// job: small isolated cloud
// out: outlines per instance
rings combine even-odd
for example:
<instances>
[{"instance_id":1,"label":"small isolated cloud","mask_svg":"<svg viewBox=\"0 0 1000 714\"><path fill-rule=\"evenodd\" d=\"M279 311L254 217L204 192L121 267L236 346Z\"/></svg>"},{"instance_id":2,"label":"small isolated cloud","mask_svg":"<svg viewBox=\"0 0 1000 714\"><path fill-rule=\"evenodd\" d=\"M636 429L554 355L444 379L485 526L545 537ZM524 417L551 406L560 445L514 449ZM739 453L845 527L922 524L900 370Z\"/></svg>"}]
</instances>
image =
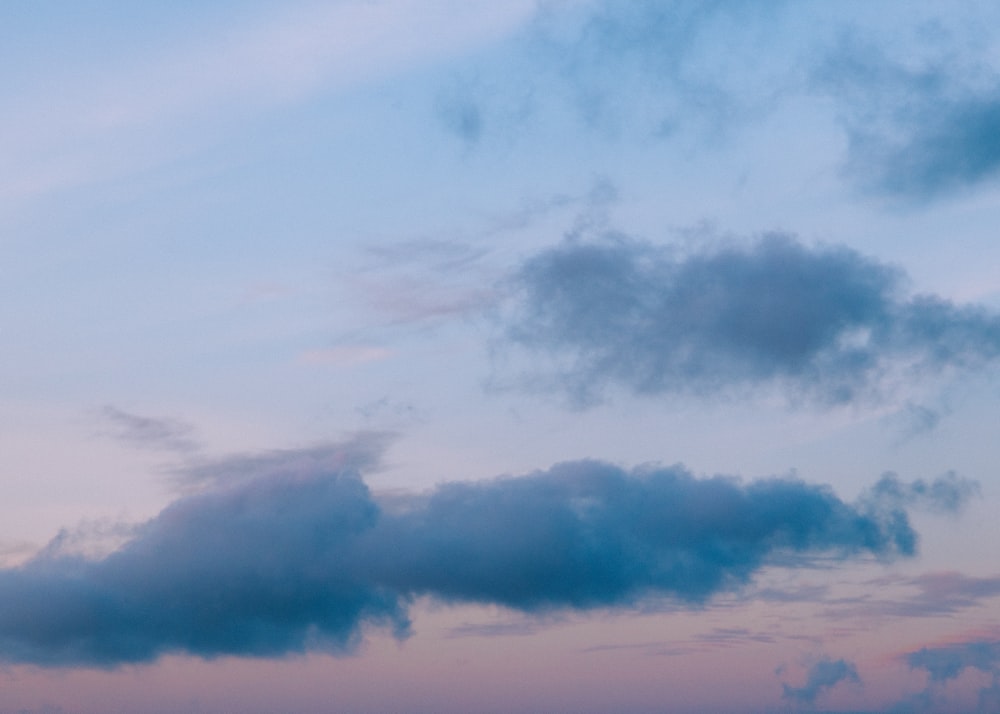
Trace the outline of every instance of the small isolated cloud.
<instances>
[{"instance_id":1,"label":"small isolated cloud","mask_svg":"<svg viewBox=\"0 0 1000 714\"><path fill-rule=\"evenodd\" d=\"M142 448L186 453L198 450L201 446L195 435L194 427L182 421L170 418L143 416L123 410L108 404L100 410L99 415L107 430L108 434L127 444Z\"/></svg>"},{"instance_id":2,"label":"small isolated cloud","mask_svg":"<svg viewBox=\"0 0 1000 714\"><path fill-rule=\"evenodd\" d=\"M507 340L530 353L534 364L542 356L552 359L529 374L528 384L565 390L578 406L597 401L608 386L622 387L637 395L722 394L740 389L779 386L793 399L806 398L821 404L840 404L885 393L900 379L991 365L1000 357L1000 316L976 305L958 305L933 295L907 295L901 272L846 247L807 247L788 235L771 234L748 246L718 248L682 255L668 249L612 235L601 241L569 240L526 261L513 277L513 307L506 326Z\"/></svg>"},{"instance_id":3,"label":"small isolated cloud","mask_svg":"<svg viewBox=\"0 0 1000 714\"><path fill-rule=\"evenodd\" d=\"M804 704L812 705L821 694L846 681L860 685L861 681L854 664L844 659L832 660L825 657L810 667L805 684L800 687L793 687L787 684L783 684L783 697Z\"/></svg>"},{"instance_id":4,"label":"small isolated cloud","mask_svg":"<svg viewBox=\"0 0 1000 714\"><path fill-rule=\"evenodd\" d=\"M225 655L272 657L311 650L351 652L369 626L387 627L399 638L409 633L408 606L414 598L498 605L533 615L640 606L644 598L668 598L680 606L701 606L717 594L741 588L764 567L785 553L846 559L911 555L916 538L904 512L891 515L840 500L830 489L791 478L770 478L745 483L729 477L697 478L681 466L624 469L598 461L568 462L524 476L443 485L428 493L377 499L363 483L359 472L376 462L385 436L363 434L350 442L204 462L190 470L202 489L179 498L104 557L85 557L55 544L19 567L0 570L0 660L49 666L106 666L151 661L166 653L184 653L207 658ZM740 632L720 632L722 638L743 637Z\"/></svg>"}]
</instances>

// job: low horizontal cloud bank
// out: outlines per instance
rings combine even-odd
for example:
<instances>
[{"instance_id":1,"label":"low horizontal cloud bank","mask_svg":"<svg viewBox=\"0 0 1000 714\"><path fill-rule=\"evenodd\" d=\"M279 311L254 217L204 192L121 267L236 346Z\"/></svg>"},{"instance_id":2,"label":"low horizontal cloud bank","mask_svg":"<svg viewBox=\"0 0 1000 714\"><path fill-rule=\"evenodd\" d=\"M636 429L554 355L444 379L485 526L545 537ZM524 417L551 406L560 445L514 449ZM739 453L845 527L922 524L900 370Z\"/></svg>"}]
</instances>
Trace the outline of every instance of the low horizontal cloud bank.
<instances>
[{"instance_id":1,"label":"low horizontal cloud bank","mask_svg":"<svg viewBox=\"0 0 1000 714\"><path fill-rule=\"evenodd\" d=\"M774 234L745 247L726 247L683 255L661 247L613 236L600 241L569 241L530 258L517 273L506 336L534 357L552 357L542 374L529 376L530 383L557 385L582 405L598 400L606 387L613 384L640 395L723 393L734 389L778 384L796 398L806 397L833 405L879 394L893 379L988 365L1000 359L1000 316L977 306L957 305L933 295L906 295L901 272L845 247L807 247L789 236Z\"/></svg>"},{"instance_id":2,"label":"low horizontal cloud bank","mask_svg":"<svg viewBox=\"0 0 1000 714\"><path fill-rule=\"evenodd\" d=\"M525 476L444 485L430 492L378 503L352 465L366 448L348 445L343 465L320 465L314 448L303 456L287 450L259 458L238 457L232 463L250 465L246 479L231 478L226 462L217 464L226 477L202 482L204 490L180 498L144 525L119 549L97 560L62 551L57 542L21 567L0 570L0 659L10 662L107 667L151 660L170 652L202 656L277 656L311 649L351 652L368 626L386 627L402 638L409 631L408 604L421 595L441 600L498 604L529 613L629 606L644 597L663 596L694 605L748 582L759 569L787 554L796 554L799 565L813 557L882 558L913 554L916 538L904 511L873 508L867 500L846 504L829 489L790 478L772 478L746 483L727 477L697 478L681 466L625 469L597 461L571 462Z\"/></svg>"}]
</instances>

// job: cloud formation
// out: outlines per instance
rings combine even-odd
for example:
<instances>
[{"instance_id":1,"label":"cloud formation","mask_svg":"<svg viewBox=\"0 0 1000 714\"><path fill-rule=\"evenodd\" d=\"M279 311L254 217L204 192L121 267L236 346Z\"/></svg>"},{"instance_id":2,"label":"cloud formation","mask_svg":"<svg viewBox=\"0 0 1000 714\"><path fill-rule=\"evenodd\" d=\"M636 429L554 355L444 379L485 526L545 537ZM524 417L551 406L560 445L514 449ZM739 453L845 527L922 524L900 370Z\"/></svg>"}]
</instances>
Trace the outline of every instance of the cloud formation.
<instances>
[{"instance_id":1,"label":"cloud formation","mask_svg":"<svg viewBox=\"0 0 1000 714\"><path fill-rule=\"evenodd\" d=\"M200 449L200 444L196 437L194 428L190 425L175 419L143 416L128 412L111 405L107 405L99 412L102 419L111 427L113 436L128 444L149 449L182 452L192 452Z\"/></svg>"},{"instance_id":2,"label":"cloud formation","mask_svg":"<svg viewBox=\"0 0 1000 714\"><path fill-rule=\"evenodd\" d=\"M830 489L791 478L771 478L745 483L728 477L697 478L681 466L625 469L598 461L567 462L526 476L443 485L428 493L378 501L364 485L356 465L366 462L375 442L363 436L337 460L335 446L214 462L218 478L206 478L207 465L198 466L201 491L179 498L151 520L137 527L129 540L111 554L95 559L64 551L56 541L21 567L0 570L0 660L51 666L82 665L104 667L151 660L170 652L207 657L230 655L268 657L309 650L351 652L368 626L388 627L399 638L409 631L408 604L424 595L445 602L493 603L531 614L635 606L641 598L666 597L681 605L701 605L718 593L741 588L760 569L785 554L847 558L907 556L914 552L916 537L904 511L891 514L840 500Z\"/></svg>"},{"instance_id":3,"label":"cloud formation","mask_svg":"<svg viewBox=\"0 0 1000 714\"><path fill-rule=\"evenodd\" d=\"M533 124L543 124L547 114L565 116L567 110L587 128L613 136L626 133L642 138L661 138L690 127L718 129L732 123L735 118L773 102L777 88L762 86L773 72L758 60L773 36L773 20L785 3L733 0L707 2L639 0L626 3L602 0L584 3L541 3L532 21L516 36L503 65L482 62L440 90L435 113L443 128L470 147L492 133L511 139Z\"/></svg>"},{"instance_id":4,"label":"cloud formation","mask_svg":"<svg viewBox=\"0 0 1000 714\"><path fill-rule=\"evenodd\" d=\"M924 690L898 703L892 711L905 712L931 712L944 710L943 702L946 696L945 687L947 683L958 678L966 671L976 670L990 676L991 682L981 687L977 694L978 704L977 711L996 711L1000 701L1000 641L992 637L984 637L924 648L905 654L902 658L911 669L925 671L928 676L927 686Z\"/></svg>"},{"instance_id":5,"label":"cloud formation","mask_svg":"<svg viewBox=\"0 0 1000 714\"><path fill-rule=\"evenodd\" d=\"M958 49L950 44L943 57L923 57L920 65L891 58L882 48L849 35L823 62L813 77L817 86L839 98L846 108L844 118L850 140L848 172L866 188L905 199L925 200L968 188L1000 176L1000 141L996 129L1000 120L1000 76L988 69L980 56L962 63Z\"/></svg>"},{"instance_id":6,"label":"cloud formation","mask_svg":"<svg viewBox=\"0 0 1000 714\"><path fill-rule=\"evenodd\" d=\"M843 659L833 660L826 658L815 663L808 671L806 683L801 687L793 687L783 683L783 697L792 700L806 704L813 704L821 693L832 688L841 682L846 681L860 684L861 680L853 663Z\"/></svg>"},{"instance_id":7,"label":"cloud formation","mask_svg":"<svg viewBox=\"0 0 1000 714\"><path fill-rule=\"evenodd\" d=\"M916 618L954 616L966 610L979 607L1000 595L1000 576L980 577L968 576L955 572L935 572L911 577L887 576L867 581L865 585L866 595L828 601L831 607L823 616L839 619L873 618L882 621L890 617ZM897 588L908 589L900 595L875 597L871 593L884 593ZM827 602L824 592L817 592L815 598L804 598Z\"/></svg>"},{"instance_id":8,"label":"cloud formation","mask_svg":"<svg viewBox=\"0 0 1000 714\"><path fill-rule=\"evenodd\" d=\"M791 396L833 405L878 395L894 378L985 366L1000 357L1000 316L978 306L957 305L933 295L906 295L902 272L845 247L807 247L788 235L771 234L747 246L724 247L681 255L668 249L616 236L593 242L569 240L526 261L514 277L514 308L506 329L508 338L533 354L551 356L551 371L535 377L531 385L548 384L564 389L581 406L598 399L607 386L615 385L640 395L724 393L741 388L779 385Z\"/></svg>"}]
</instances>

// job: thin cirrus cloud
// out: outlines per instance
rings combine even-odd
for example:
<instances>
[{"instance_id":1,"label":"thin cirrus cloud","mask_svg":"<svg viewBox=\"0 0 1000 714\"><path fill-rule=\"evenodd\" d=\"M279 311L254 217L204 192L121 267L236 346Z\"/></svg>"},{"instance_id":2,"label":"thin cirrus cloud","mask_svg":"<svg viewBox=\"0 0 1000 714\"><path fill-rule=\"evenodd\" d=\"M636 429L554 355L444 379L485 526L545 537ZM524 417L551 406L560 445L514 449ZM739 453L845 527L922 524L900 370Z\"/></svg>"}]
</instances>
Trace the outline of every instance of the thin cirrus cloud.
<instances>
[{"instance_id":1,"label":"thin cirrus cloud","mask_svg":"<svg viewBox=\"0 0 1000 714\"><path fill-rule=\"evenodd\" d=\"M179 452L184 453L197 451L201 446L191 425L173 418L145 416L126 411L112 405L106 405L100 412L101 419L110 427L109 434L123 442L141 448Z\"/></svg>"},{"instance_id":2,"label":"thin cirrus cloud","mask_svg":"<svg viewBox=\"0 0 1000 714\"><path fill-rule=\"evenodd\" d=\"M387 627L399 638L409 633L408 604L422 595L446 602L490 603L532 614L637 606L641 598L666 597L680 605L701 606L716 594L741 588L763 567L787 553L803 558L888 558L913 555L917 539L900 499L872 492L854 504L842 501L830 489L789 478L771 478L745 483L728 477L697 478L681 466L626 469L596 461L567 462L526 476L442 485L429 493L379 500L367 489L357 469L374 461L385 437L376 433L339 446L331 445L202 463L201 488L173 502L110 555L89 559L55 542L21 567L0 570L0 660L41 665L110 667L153 660L165 653L274 657L310 650L352 652L368 627ZM924 499L936 500L934 489L924 492Z\"/></svg>"},{"instance_id":3,"label":"thin cirrus cloud","mask_svg":"<svg viewBox=\"0 0 1000 714\"><path fill-rule=\"evenodd\" d=\"M864 582L867 593L861 596L828 600L825 592L817 592L811 598L807 592L802 599L829 602L830 608L822 616L835 619L856 619L860 617L881 620L892 617L915 618L951 617L970 609L980 607L1000 596L1000 576L976 577L954 572L933 572L911 577L887 576ZM877 598L872 596L872 592L884 592L891 588L903 588L907 591L897 596Z\"/></svg>"},{"instance_id":4,"label":"thin cirrus cloud","mask_svg":"<svg viewBox=\"0 0 1000 714\"><path fill-rule=\"evenodd\" d=\"M616 236L592 242L570 240L528 259L512 278L512 307L505 319L507 339L532 355L551 357L549 364L527 375L532 386L545 385L566 391L579 406L598 401L608 386L621 387L637 395L722 394L741 389L777 385L790 397L830 405L877 397L891 389L894 379L989 366L1000 357L1000 316L977 305L958 305L934 295L907 295L902 272L846 247L808 247L789 235L771 234L747 246L714 248L680 256L668 249Z\"/></svg>"}]
</instances>

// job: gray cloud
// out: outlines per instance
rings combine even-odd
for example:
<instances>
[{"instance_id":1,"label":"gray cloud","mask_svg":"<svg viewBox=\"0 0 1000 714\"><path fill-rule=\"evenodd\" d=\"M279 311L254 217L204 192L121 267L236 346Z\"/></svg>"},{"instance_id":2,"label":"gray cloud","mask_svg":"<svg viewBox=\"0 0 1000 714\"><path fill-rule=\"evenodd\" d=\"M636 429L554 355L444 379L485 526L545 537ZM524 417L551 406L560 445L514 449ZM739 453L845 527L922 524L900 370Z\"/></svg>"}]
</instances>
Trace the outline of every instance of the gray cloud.
<instances>
[{"instance_id":1,"label":"gray cloud","mask_svg":"<svg viewBox=\"0 0 1000 714\"><path fill-rule=\"evenodd\" d=\"M123 442L143 448L180 452L192 452L200 449L200 444L195 435L195 430L191 425L175 419L159 417L147 417L128 412L108 404L100 410L100 417L111 429L110 434Z\"/></svg>"},{"instance_id":2,"label":"gray cloud","mask_svg":"<svg viewBox=\"0 0 1000 714\"><path fill-rule=\"evenodd\" d=\"M200 488L217 488L229 484L273 477L293 478L300 474L372 471L379 466L384 450L395 437L392 432L369 431L356 434L351 439L341 442L322 443L314 446L294 449L277 449L258 453L230 456L217 459L202 459L184 464L173 471L176 481L182 486Z\"/></svg>"},{"instance_id":3,"label":"gray cloud","mask_svg":"<svg viewBox=\"0 0 1000 714\"><path fill-rule=\"evenodd\" d=\"M853 663L843 659L833 660L827 658L816 662L808 671L806 683L801 687L793 687L783 684L783 697L788 699L807 704L813 704L820 694L832 688L842 682L847 681L860 684L861 680Z\"/></svg>"},{"instance_id":4,"label":"gray cloud","mask_svg":"<svg viewBox=\"0 0 1000 714\"><path fill-rule=\"evenodd\" d=\"M507 338L533 355L551 357L551 371L529 375L530 385L563 388L580 406L597 400L609 384L643 395L727 393L741 388L779 385L791 396L831 404L878 396L895 379L985 366L1000 357L1000 317L980 307L957 305L932 295L906 296L901 272L844 247L810 248L785 235L772 234L747 247L724 247L685 255L613 235L601 241L567 241L526 261L515 275Z\"/></svg>"},{"instance_id":5,"label":"gray cloud","mask_svg":"<svg viewBox=\"0 0 1000 714\"><path fill-rule=\"evenodd\" d=\"M679 605L700 606L716 594L741 588L763 567L786 553L841 558L889 557L913 554L916 538L904 511L888 518L863 502L848 505L827 488L788 478L771 478L745 483L727 477L697 478L681 466L625 469L597 461L571 462L525 476L440 486L429 493L378 500L360 479L355 453L372 451L372 441L363 437L343 445L343 459L332 458L335 446L240 457L214 463L219 478L206 478L207 465L197 467L202 490L177 499L113 552L97 559L66 552L56 543L22 566L0 570L0 659L49 666L83 665L105 667L152 660L171 651L199 656L277 656L314 649L349 653L359 642L366 627L387 627L399 638L409 632L408 603L423 595L445 602L491 603L532 614L637 606L646 597L668 598Z\"/></svg>"}]
</instances>

